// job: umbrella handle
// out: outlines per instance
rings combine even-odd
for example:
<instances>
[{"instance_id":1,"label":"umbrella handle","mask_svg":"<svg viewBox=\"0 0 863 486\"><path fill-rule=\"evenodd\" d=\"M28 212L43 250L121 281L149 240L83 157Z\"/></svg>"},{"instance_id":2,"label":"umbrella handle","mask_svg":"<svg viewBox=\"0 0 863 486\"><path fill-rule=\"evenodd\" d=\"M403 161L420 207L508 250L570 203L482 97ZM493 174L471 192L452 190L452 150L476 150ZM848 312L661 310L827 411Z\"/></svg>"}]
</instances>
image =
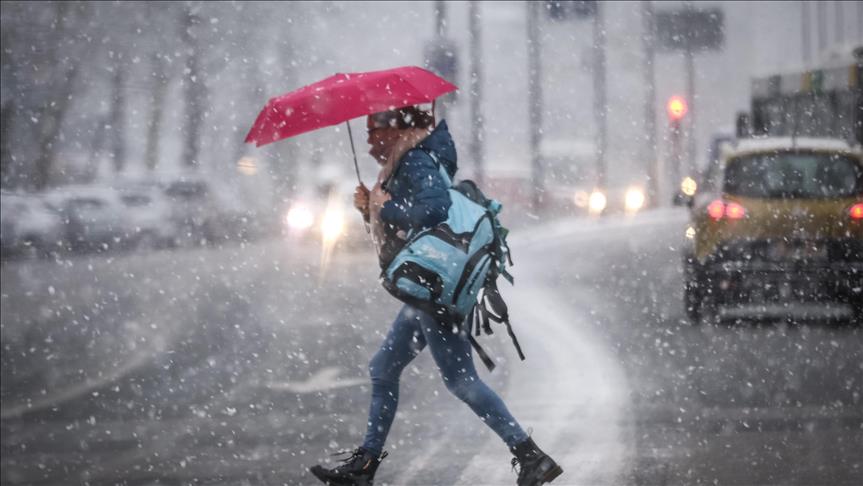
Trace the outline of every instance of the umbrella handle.
<instances>
[{"instance_id":1,"label":"umbrella handle","mask_svg":"<svg viewBox=\"0 0 863 486\"><path fill-rule=\"evenodd\" d=\"M356 173L359 183L362 184L362 182L358 166L357 157L354 142L353 140L351 127L349 121L346 121L347 128L349 136Z\"/></svg>"},{"instance_id":2,"label":"umbrella handle","mask_svg":"<svg viewBox=\"0 0 863 486\"><path fill-rule=\"evenodd\" d=\"M355 168L359 184L362 184L361 176L359 171L355 147L350 126L349 121L346 121L347 128L349 136ZM369 223L364 220L364 226L367 234L370 235L371 233L371 229Z\"/></svg>"}]
</instances>

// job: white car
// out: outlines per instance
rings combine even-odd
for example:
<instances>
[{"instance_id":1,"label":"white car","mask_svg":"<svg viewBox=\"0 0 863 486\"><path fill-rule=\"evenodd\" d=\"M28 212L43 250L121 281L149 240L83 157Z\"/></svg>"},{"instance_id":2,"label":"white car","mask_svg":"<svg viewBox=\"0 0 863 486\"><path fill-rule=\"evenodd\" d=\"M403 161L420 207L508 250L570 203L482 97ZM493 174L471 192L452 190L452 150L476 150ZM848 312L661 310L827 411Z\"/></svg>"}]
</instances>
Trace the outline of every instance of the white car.
<instances>
[{"instance_id":1,"label":"white car","mask_svg":"<svg viewBox=\"0 0 863 486\"><path fill-rule=\"evenodd\" d=\"M40 196L30 194L4 193L0 194L0 245L4 255L46 255L57 251L62 248L64 236L64 226L60 215L49 207Z\"/></svg>"},{"instance_id":2,"label":"white car","mask_svg":"<svg viewBox=\"0 0 863 486\"><path fill-rule=\"evenodd\" d=\"M123 244L128 222L125 217L122 203L117 192L108 187L82 185L57 188L46 195L47 204L60 214L65 224L65 235L69 248L74 251L102 251L119 248Z\"/></svg>"},{"instance_id":3,"label":"white car","mask_svg":"<svg viewBox=\"0 0 863 486\"><path fill-rule=\"evenodd\" d=\"M173 245L178 232L177 227L171 222L171 208L162 192L156 186L128 184L117 187L118 195L122 204L127 223L123 236L126 247L145 250L165 247Z\"/></svg>"},{"instance_id":4,"label":"white car","mask_svg":"<svg viewBox=\"0 0 863 486\"><path fill-rule=\"evenodd\" d=\"M255 217L254 212L247 206L234 188L223 182L198 174L184 174L174 176L166 176L160 179L158 183L169 203L171 219L177 228L177 239L180 246L204 244L215 244L247 237Z\"/></svg>"}]
</instances>

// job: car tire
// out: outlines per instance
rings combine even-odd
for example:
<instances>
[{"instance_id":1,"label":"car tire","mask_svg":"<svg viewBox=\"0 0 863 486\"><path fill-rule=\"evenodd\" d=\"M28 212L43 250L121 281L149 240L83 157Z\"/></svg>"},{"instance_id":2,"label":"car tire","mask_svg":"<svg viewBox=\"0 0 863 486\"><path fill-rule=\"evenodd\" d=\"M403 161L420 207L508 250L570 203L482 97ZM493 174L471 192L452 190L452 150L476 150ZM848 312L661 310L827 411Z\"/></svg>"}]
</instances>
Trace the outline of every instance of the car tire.
<instances>
[{"instance_id":1,"label":"car tire","mask_svg":"<svg viewBox=\"0 0 863 486\"><path fill-rule=\"evenodd\" d=\"M863 327L863 304L857 303L852 306L852 313L851 324L859 327Z\"/></svg>"},{"instance_id":2,"label":"car tire","mask_svg":"<svg viewBox=\"0 0 863 486\"><path fill-rule=\"evenodd\" d=\"M699 324L702 316L702 295L695 282L691 281L687 281L685 284L684 293L684 305L687 317L693 325Z\"/></svg>"},{"instance_id":3,"label":"car tire","mask_svg":"<svg viewBox=\"0 0 863 486\"><path fill-rule=\"evenodd\" d=\"M701 300L700 315L701 313L701 322L705 324L714 325L721 324L722 320L718 312L718 309L716 303L716 297L715 293L705 292Z\"/></svg>"}]
</instances>

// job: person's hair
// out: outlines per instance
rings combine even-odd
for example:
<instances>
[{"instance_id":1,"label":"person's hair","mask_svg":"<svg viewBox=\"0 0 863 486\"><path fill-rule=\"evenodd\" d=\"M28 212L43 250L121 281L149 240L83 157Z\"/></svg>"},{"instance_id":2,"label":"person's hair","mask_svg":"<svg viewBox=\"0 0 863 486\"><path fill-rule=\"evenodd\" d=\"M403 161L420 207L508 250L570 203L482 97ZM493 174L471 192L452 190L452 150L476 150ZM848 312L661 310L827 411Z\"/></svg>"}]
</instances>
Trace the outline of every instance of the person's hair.
<instances>
[{"instance_id":1,"label":"person's hair","mask_svg":"<svg viewBox=\"0 0 863 486\"><path fill-rule=\"evenodd\" d=\"M410 106L394 110L376 113L370 116L377 126L386 127L386 126L400 129L415 128L425 129L434 125L434 117L429 111L422 110L415 106Z\"/></svg>"}]
</instances>

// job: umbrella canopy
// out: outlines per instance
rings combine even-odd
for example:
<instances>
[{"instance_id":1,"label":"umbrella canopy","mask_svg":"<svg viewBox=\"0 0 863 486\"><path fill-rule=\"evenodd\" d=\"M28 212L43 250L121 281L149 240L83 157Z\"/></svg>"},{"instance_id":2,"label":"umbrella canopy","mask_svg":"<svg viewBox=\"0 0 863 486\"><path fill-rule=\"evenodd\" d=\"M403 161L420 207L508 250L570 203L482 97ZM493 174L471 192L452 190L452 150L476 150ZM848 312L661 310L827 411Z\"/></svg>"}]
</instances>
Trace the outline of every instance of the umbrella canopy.
<instances>
[{"instance_id":1,"label":"umbrella canopy","mask_svg":"<svg viewBox=\"0 0 863 486\"><path fill-rule=\"evenodd\" d=\"M244 142L260 146L320 128L339 124L355 118L375 113L433 101L439 96L458 89L455 85L422 68L410 66L386 70L356 73L340 73L286 94L270 99L256 119Z\"/></svg>"}]
</instances>

